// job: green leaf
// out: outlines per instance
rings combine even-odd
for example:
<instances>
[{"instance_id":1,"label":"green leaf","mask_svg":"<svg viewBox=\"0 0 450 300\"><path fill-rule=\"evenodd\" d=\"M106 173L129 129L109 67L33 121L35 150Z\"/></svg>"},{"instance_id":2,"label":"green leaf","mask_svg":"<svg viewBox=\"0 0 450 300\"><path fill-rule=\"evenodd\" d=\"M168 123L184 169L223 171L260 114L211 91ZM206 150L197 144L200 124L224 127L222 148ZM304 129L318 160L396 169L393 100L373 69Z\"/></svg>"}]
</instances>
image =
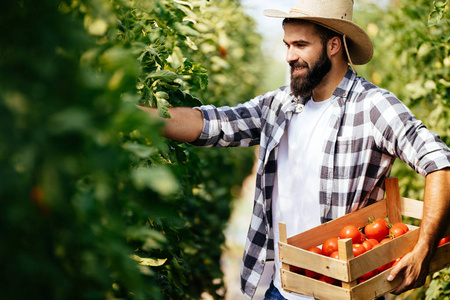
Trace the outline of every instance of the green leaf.
<instances>
[{"instance_id":1,"label":"green leaf","mask_svg":"<svg viewBox=\"0 0 450 300\"><path fill-rule=\"evenodd\" d=\"M178 76L177 74L171 71L167 70L159 70L161 71L157 71L148 75L147 75L146 79L159 79L166 82L173 82Z\"/></svg>"},{"instance_id":2,"label":"green leaf","mask_svg":"<svg viewBox=\"0 0 450 300\"><path fill-rule=\"evenodd\" d=\"M448 1L442 2L444 1L435 1L433 3L434 7L433 11L430 14L428 18L428 27L432 27L438 25L441 21L445 12L445 8L448 3Z\"/></svg>"},{"instance_id":3,"label":"green leaf","mask_svg":"<svg viewBox=\"0 0 450 300\"><path fill-rule=\"evenodd\" d=\"M71 107L56 113L49 120L49 128L52 132L59 133L73 132L82 131L87 131L91 126L91 114L87 111L81 108Z\"/></svg>"},{"instance_id":4,"label":"green leaf","mask_svg":"<svg viewBox=\"0 0 450 300\"><path fill-rule=\"evenodd\" d=\"M183 92L180 90L170 91L170 95L172 103L174 103L178 106L196 107L202 105L202 102L197 98L188 93Z\"/></svg>"},{"instance_id":5,"label":"green leaf","mask_svg":"<svg viewBox=\"0 0 450 300\"><path fill-rule=\"evenodd\" d=\"M179 188L179 183L170 171L166 167L162 166L146 167L140 167L135 170L132 175L133 182L135 186L139 189L150 188L159 193L165 196L175 193Z\"/></svg>"},{"instance_id":6,"label":"green leaf","mask_svg":"<svg viewBox=\"0 0 450 300\"><path fill-rule=\"evenodd\" d=\"M177 23L176 22L175 26L178 32L182 34L182 35L189 36L199 36L200 34L199 32L189 26Z\"/></svg>"},{"instance_id":7,"label":"green leaf","mask_svg":"<svg viewBox=\"0 0 450 300\"><path fill-rule=\"evenodd\" d=\"M170 105L170 104L167 100L169 99L169 95L165 92L160 91L155 94L157 102L158 113L161 117L166 118L170 118L170 114L168 108Z\"/></svg>"},{"instance_id":8,"label":"green leaf","mask_svg":"<svg viewBox=\"0 0 450 300\"><path fill-rule=\"evenodd\" d=\"M146 158L156 153L156 151L154 148L140 144L128 142L128 143L123 144L122 147L128 151L131 152L140 158Z\"/></svg>"},{"instance_id":9,"label":"green leaf","mask_svg":"<svg viewBox=\"0 0 450 300\"><path fill-rule=\"evenodd\" d=\"M181 50L178 46L174 46L173 49L172 53L167 59L167 60L171 65L172 68L176 70L177 69L182 66L183 62L187 59L185 58Z\"/></svg>"},{"instance_id":10,"label":"green leaf","mask_svg":"<svg viewBox=\"0 0 450 300\"><path fill-rule=\"evenodd\" d=\"M135 261L139 262L139 264L146 266L150 266L155 267L162 266L167 260L167 258L163 259L157 258L159 259L147 258L143 258L138 256L138 255L133 254L129 256Z\"/></svg>"}]
</instances>

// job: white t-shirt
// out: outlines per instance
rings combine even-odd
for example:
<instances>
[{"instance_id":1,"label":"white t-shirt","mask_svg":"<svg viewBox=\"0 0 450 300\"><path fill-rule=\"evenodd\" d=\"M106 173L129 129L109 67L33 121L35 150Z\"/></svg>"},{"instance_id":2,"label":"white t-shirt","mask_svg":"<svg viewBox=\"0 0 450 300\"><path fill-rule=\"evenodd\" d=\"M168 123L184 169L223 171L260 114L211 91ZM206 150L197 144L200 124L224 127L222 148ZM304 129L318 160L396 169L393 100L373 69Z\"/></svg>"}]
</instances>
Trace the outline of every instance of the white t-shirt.
<instances>
[{"instance_id":1,"label":"white t-shirt","mask_svg":"<svg viewBox=\"0 0 450 300\"><path fill-rule=\"evenodd\" d=\"M289 127L281 139L279 146L277 164L277 172L275 180L272 203L272 214L274 235L275 261L274 285L286 299L313 299L302 295L286 292L282 289L280 275L281 263L278 259L279 255L278 248L279 237L278 222L286 221L287 236L290 237L320 225L319 198L319 179L320 165L323 159L324 133L332 113L332 103L329 99L321 102L308 101L301 112L294 114L290 122Z\"/></svg>"}]
</instances>

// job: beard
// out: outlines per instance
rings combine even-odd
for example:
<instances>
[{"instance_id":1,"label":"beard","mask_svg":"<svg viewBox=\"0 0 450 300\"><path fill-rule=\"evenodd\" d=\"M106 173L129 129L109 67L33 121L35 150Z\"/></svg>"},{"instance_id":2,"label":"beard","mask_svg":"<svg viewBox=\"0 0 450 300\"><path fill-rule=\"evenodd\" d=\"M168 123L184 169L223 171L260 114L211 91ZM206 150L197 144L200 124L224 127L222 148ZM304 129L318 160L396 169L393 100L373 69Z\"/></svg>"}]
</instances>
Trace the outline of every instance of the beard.
<instances>
[{"instance_id":1,"label":"beard","mask_svg":"<svg viewBox=\"0 0 450 300\"><path fill-rule=\"evenodd\" d=\"M327 55L325 47L323 47L322 52L320 56L317 61L309 67L308 63L304 61L300 62L301 61L292 62L290 63L291 69L291 90L295 97L307 97L311 95L313 90L318 86L326 74L330 71L331 67L331 62ZM307 68L307 73L302 77L299 75L295 75L294 72L295 68L303 68L301 67Z\"/></svg>"}]
</instances>

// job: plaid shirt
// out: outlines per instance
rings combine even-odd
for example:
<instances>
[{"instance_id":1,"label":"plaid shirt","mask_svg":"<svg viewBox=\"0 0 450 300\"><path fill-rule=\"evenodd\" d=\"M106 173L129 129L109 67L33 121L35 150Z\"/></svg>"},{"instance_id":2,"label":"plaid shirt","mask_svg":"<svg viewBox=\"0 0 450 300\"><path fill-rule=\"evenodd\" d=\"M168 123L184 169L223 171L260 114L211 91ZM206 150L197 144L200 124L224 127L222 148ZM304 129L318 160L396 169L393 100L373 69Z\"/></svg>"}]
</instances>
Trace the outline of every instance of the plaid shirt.
<instances>
[{"instance_id":1,"label":"plaid shirt","mask_svg":"<svg viewBox=\"0 0 450 300\"><path fill-rule=\"evenodd\" d=\"M350 69L332 95L333 117L328 121L327 137L323 144L324 159L321 164L319 197L322 223L371 204L384 198L384 179L388 176L395 158L399 158L424 176L433 171L450 166L450 150L439 138L416 119L407 107L392 94L359 77ZM291 94L289 86L285 86L277 90L260 96L232 108L226 107L217 108L211 105L200 107L204 117L204 129L199 139L192 144L199 146L226 147L260 145L258 162L253 214L248 232L241 270L241 289L249 298L253 297L265 265L265 261L273 259L272 211L271 206L272 194L277 166L278 143L287 129L290 119L297 109L306 103L306 98L298 100Z\"/></svg>"}]
</instances>

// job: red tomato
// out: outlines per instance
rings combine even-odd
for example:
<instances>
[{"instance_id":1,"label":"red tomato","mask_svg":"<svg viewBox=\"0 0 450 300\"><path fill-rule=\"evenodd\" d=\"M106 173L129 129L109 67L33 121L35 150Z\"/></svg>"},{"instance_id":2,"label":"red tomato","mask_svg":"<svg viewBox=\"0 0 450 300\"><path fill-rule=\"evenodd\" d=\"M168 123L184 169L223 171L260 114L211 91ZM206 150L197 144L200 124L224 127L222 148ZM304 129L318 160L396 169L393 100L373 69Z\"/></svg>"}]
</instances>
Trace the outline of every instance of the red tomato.
<instances>
[{"instance_id":1,"label":"red tomato","mask_svg":"<svg viewBox=\"0 0 450 300\"><path fill-rule=\"evenodd\" d=\"M390 266L394 266L397 265L402 258L401 256L400 258L398 258L392 262L391 263L392 265Z\"/></svg>"},{"instance_id":2,"label":"red tomato","mask_svg":"<svg viewBox=\"0 0 450 300\"><path fill-rule=\"evenodd\" d=\"M443 238L439 241L438 247L450 242L450 236Z\"/></svg>"},{"instance_id":3,"label":"red tomato","mask_svg":"<svg viewBox=\"0 0 450 300\"><path fill-rule=\"evenodd\" d=\"M367 237L363 234L365 233L360 232L361 236L361 243L366 240L367 240Z\"/></svg>"},{"instance_id":4,"label":"red tomato","mask_svg":"<svg viewBox=\"0 0 450 300\"><path fill-rule=\"evenodd\" d=\"M380 244L383 244L392 240L394 238L390 237L386 237L388 238L385 238L380 241Z\"/></svg>"},{"instance_id":5,"label":"red tomato","mask_svg":"<svg viewBox=\"0 0 450 300\"><path fill-rule=\"evenodd\" d=\"M318 279L321 277L321 274L317 273L313 271L307 270L305 270L305 275L311 278Z\"/></svg>"},{"instance_id":6,"label":"red tomato","mask_svg":"<svg viewBox=\"0 0 450 300\"><path fill-rule=\"evenodd\" d=\"M353 225L348 225L341 229L339 236L340 239L349 238L351 238L353 244L360 244L361 242L361 233L357 227Z\"/></svg>"},{"instance_id":7,"label":"red tomato","mask_svg":"<svg viewBox=\"0 0 450 300\"><path fill-rule=\"evenodd\" d=\"M371 250L373 247L374 246L370 240L366 240L362 242L362 245L365 247L366 251Z\"/></svg>"},{"instance_id":8,"label":"red tomato","mask_svg":"<svg viewBox=\"0 0 450 300\"><path fill-rule=\"evenodd\" d=\"M339 252L337 251L333 251L335 252L331 253L329 257L336 259L339 259Z\"/></svg>"},{"instance_id":9,"label":"red tomato","mask_svg":"<svg viewBox=\"0 0 450 300\"><path fill-rule=\"evenodd\" d=\"M322 246L322 251L323 255L329 256L333 252L338 250L338 238L335 237L325 240Z\"/></svg>"},{"instance_id":10,"label":"red tomato","mask_svg":"<svg viewBox=\"0 0 450 300\"><path fill-rule=\"evenodd\" d=\"M330 284L337 285L339 284L339 281L333 278L323 275L319 278L319 280Z\"/></svg>"},{"instance_id":11,"label":"red tomato","mask_svg":"<svg viewBox=\"0 0 450 300\"><path fill-rule=\"evenodd\" d=\"M368 239L368 241L372 243L373 246L378 245L376 244L380 244L378 243L380 242L375 239Z\"/></svg>"},{"instance_id":12,"label":"red tomato","mask_svg":"<svg viewBox=\"0 0 450 300\"><path fill-rule=\"evenodd\" d=\"M391 227L390 231L390 235L394 237L395 238L402 235L406 233L408 231L405 231L404 227L397 225L395 225Z\"/></svg>"},{"instance_id":13,"label":"red tomato","mask_svg":"<svg viewBox=\"0 0 450 300\"><path fill-rule=\"evenodd\" d=\"M294 266L291 265L290 267L290 271L298 274L305 274L305 270L302 268L301 268Z\"/></svg>"},{"instance_id":14,"label":"red tomato","mask_svg":"<svg viewBox=\"0 0 450 300\"><path fill-rule=\"evenodd\" d=\"M373 270L361 276L361 279L366 280L367 280L378 274L378 269L374 269L376 270Z\"/></svg>"},{"instance_id":15,"label":"red tomato","mask_svg":"<svg viewBox=\"0 0 450 300\"><path fill-rule=\"evenodd\" d=\"M388 269L392 266L393 262L390 262L386 264L377 268L378 273L380 273ZM379 246L382 244L378 244L374 246L374 248Z\"/></svg>"},{"instance_id":16,"label":"red tomato","mask_svg":"<svg viewBox=\"0 0 450 300\"><path fill-rule=\"evenodd\" d=\"M401 222L399 222L395 223L392 227L400 227L404 229L406 233L407 232L409 231L409 227L405 224Z\"/></svg>"},{"instance_id":17,"label":"red tomato","mask_svg":"<svg viewBox=\"0 0 450 300\"><path fill-rule=\"evenodd\" d=\"M380 273L390 268L391 267L393 262L390 262L378 268L377 269L379 273Z\"/></svg>"},{"instance_id":18,"label":"red tomato","mask_svg":"<svg viewBox=\"0 0 450 300\"><path fill-rule=\"evenodd\" d=\"M361 244L354 244L353 247L353 256L356 257L364 253L365 251L366 253L366 248Z\"/></svg>"},{"instance_id":19,"label":"red tomato","mask_svg":"<svg viewBox=\"0 0 450 300\"><path fill-rule=\"evenodd\" d=\"M313 252L317 254L321 254L321 255L323 254L321 249L317 247L312 247L308 249L308 251Z\"/></svg>"},{"instance_id":20,"label":"red tomato","mask_svg":"<svg viewBox=\"0 0 450 300\"><path fill-rule=\"evenodd\" d=\"M322 275L318 273L309 270L305 270L305 275L312 278L317 279L319 279ZM321 255L323 254L321 249L317 247L311 247L311 248L307 250Z\"/></svg>"},{"instance_id":21,"label":"red tomato","mask_svg":"<svg viewBox=\"0 0 450 300\"><path fill-rule=\"evenodd\" d=\"M377 239L375 240L380 241L383 239L388 235L389 235L389 230L387 221L383 219L379 218L365 226L365 235L366 235L368 239Z\"/></svg>"}]
</instances>

